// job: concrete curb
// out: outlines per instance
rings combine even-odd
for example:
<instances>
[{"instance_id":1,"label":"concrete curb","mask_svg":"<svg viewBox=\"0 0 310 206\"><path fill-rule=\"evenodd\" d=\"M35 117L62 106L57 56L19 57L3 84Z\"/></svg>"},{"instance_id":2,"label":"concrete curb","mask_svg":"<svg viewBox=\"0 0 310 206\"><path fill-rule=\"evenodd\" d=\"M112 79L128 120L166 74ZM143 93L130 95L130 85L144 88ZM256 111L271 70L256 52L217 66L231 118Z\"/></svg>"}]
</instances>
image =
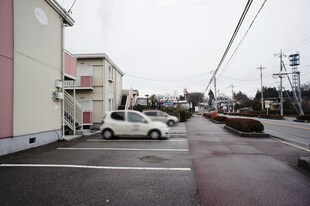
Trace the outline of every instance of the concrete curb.
<instances>
[{"instance_id":1,"label":"concrete curb","mask_svg":"<svg viewBox=\"0 0 310 206\"><path fill-rule=\"evenodd\" d=\"M209 118L210 121L217 124L225 124L225 121L218 121L214 120L211 118Z\"/></svg>"},{"instance_id":2,"label":"concrete curb","mask_svg":"<svg viewBox=\"0 0 310 206\"><path fill-rule=\"evenodd\" d=\"M98 131L94 132L81 135L70 135L66 136L62 139L60 140L65 141L69 141L79 138L83 137L87 137L97 134L101 133L99 132L101 131Z\"/></svg>"},{"instance_id":3,"label":"concrete curb","mask_svg":"<svg viewBox=\"0 0 310 206\"><path fill-rule=\"evenodd\" d=\"M96 131L96 132L86 134L82 135L87 137L90 136L97 134L100 134L100 131Z\"/></svg>"},{"instance_id":4,"label":"concrete curb","mask_svg":"<svg viewBox=\"0 0 310 206\"><path fill-rule=\"evenodd\" d=\"M298 119L292 121L297 122L306 123L310 123L310 121L308 120L296 120Z\"/></svg>"},{"instance_id":5,"label":"concrete curb","mask_svg":"<svg viewBox=\"0 0 310 206\"><path fill-rule=\"evenodd\" d=\"M82 137L82 135L68 135L66 136L62 139L60 140L65 141L69 141Z\"/></svg>"},{"instance_id":6,"label":"concrete curb","mask_svg":"<svg viewBox=\"0 0 310 206\"><path fill-rule=\"evenodd\" d=\"M269 134L265 133L257 133L241 132L239 131L226 125L224 125L224 128L231 132L243 137L254 137L269 138L270 136Z\"/></svg>"},{"instance_id":7,"label":"concrete curb","mask_svg":"<svg viewBox=\"0 0 310 206\"><path fill-rule=\"evenodd\" d=\"M301 168L306 169L304 170L310 171L310 157L299 157L298 160L298 166Z\"/></svg>"}]
</instances>

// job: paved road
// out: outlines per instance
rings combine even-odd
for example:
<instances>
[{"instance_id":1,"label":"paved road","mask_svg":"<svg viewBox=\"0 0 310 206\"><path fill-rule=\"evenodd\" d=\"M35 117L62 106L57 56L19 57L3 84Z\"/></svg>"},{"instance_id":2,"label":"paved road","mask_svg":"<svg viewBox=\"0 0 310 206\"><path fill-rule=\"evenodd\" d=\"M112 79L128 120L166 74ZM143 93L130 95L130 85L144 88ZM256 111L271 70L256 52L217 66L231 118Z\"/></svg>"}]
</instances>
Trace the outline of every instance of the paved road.
<instances>
[{"instance_id":1,"label":"paved road","mask_svg":"<svg viewBox=\"0 0 310 206\"><path fill-rule=\"evenodd\" d=\"M171 127L171 139L154 141L145 139L128 139L104 140L98 135L66 142L58 142L45 146L18 153L0 157L0 201L1 205L183 205L189 206L202 205L294 205L303 206L310 205L310 173L297 168L297 157L309 155L309 153L269 138L244 138L233 135L223 129L223 125L217 125L199 116L194 116L186 124L182 123L175 127Z\"/></svg>"},{"instance_id":2,"label":"paved road","mask_svg":"<svg viewBox=\"0 0 310 206\"><path fill-rule=\"evenodd\" d=\"M274 120L259 118L252 118L258 120L263 124L265 128L265 132L268 133L274 137L278 138L282 140L290 142L295 143L304 147L310 149L310 123L294 122L292 118L287 120ZM229 117L248 118L250 117L234 116L226 116Z\"/></svg>"},{"instance_id":3,"label":"paved road","mask_svg":"<svg viewBox=\"0 0 310 206\"><path fill-rule=\"evenodd\" d=\"M177 127L172 127L172 139L155 141L146 139L129 139L103 140L98 134L87 138L82 138L68 142L59 142L46 146L14 154L0 158L0 201L0 206L13 205L125 205L198 205L198 197L191 160L189 155L185 124L181 124Z\"/></svg>"},{"instance_id":4,"label":"paved road","mask_svg":"<svg viewBox=\"0 0 310 206\"><path fill-rule=\"evenodd\" d=\"M292 206L310 205L310 174L301 170L296 167L298 156L309 155L309 153L282 143L273 139L267 138L249 138L241 137L228 133L223 127L223 125L215 124L199 116L195 116L187 122L187 129L192 157L201 205L277 205L281 206L285 205Z\"/></svg>"},{"instance_id":5,"label":"paved road","mask_svg":"<svg viewBox=\"0 0 310 206\"><path fill-rule=\"evenodd\" d=\"M310 124L308 123L302 123L290 121L280 120L274 120L258 119L264 124L265 128L265 131L273 136L277 137L281 139L299 144L304 146L310 148Z\"/></svg>"}]
</instances>

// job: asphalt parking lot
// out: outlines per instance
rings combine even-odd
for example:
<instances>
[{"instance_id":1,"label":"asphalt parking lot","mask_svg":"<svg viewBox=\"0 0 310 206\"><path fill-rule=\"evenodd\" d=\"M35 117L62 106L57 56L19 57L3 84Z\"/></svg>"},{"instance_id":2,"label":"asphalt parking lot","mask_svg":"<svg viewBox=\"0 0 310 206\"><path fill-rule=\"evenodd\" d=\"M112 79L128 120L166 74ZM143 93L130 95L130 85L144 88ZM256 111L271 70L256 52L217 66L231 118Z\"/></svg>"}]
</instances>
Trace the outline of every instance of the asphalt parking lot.
<instances>
[{"instance_id":1,"label":"asphalt parking lot","mask_svg":"<svg viewBox=\"0 0 310 206\"><path fill-rule=\"evenodd\" d=\"M188 149L189 147L184 122L171 128L171 138L167 140L132 139L124 138L109 140L103 140L99 134L85 138L81 138L68 142L58 142L42 147L0 157L0 199L1 205L129 205L198 205L197 188Z\"/></svg>"}]
</instances>

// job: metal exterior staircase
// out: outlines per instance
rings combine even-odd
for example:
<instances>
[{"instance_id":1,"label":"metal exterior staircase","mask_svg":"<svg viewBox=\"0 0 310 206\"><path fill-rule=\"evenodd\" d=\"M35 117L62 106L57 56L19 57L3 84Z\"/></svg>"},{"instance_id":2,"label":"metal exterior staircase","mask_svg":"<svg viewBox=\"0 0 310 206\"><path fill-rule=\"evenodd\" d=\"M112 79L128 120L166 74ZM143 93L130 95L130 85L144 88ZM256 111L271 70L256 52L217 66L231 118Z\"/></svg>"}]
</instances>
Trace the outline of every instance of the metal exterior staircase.
<instances>
[{"instance_id":1,"label":"metal exterior staircase","mask_svg":"<svg viewBox=\"0 0 310 206\"><path fill-rule=\"evenodd\" d=\"M82 128L83 130L83 111L82 107L68 92L64 91L64 124L70 128L73 132L75 135L75 131Z\"/></svg>"}]
</instances>

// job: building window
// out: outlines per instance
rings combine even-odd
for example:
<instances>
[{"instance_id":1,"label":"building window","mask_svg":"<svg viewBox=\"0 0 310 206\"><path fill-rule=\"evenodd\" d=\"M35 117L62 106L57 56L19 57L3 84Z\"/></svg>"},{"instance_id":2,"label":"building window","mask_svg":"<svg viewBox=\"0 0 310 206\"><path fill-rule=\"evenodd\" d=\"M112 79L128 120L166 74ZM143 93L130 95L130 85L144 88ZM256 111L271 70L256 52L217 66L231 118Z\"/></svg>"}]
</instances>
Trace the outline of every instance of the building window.
<instances>
[{"instance_id":1,"label":"building window","mask_svg":"<svg viewBox=\"0 0 310 206\"><path fill-rule=\"evenodd\" d=\"M111 66L109 66L109 81L113 81L114 80L113 73L113 67Z\"/></svg>"},{"instance_id":2,"label":"building window","mask_svg":"<svg viewBox=\"0 0 310 206\"><path fill-rule=\"evenodd\" d=\"M109 111L112 111L113 109L113 99L109 99Z\"/></svg>"}]
</instances>

